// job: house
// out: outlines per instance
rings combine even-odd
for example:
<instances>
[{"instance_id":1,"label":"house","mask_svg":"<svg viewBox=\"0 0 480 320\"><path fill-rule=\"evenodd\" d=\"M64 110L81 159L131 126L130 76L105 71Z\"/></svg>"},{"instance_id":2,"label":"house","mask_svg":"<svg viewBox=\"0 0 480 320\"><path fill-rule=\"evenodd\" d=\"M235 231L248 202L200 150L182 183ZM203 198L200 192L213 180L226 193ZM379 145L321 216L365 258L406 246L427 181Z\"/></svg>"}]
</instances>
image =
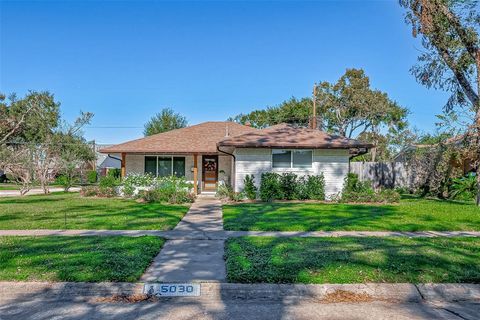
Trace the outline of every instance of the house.
<instances>
[{"instance_id":1,"label":"house","mask_svg":"<svg viewBox=\"0 0 480 320\"><path fill-rule=\"evenodd\" d=\"M195 192L215 192L220 181L232 185L235 191L242 191L244 176L252 173L258 186L263 172L291 172L301 175L315 175L323 173L325 177L327 196L340 192L349 169L349 161L352 156L366 153L373 145L355 140L333 135L314 129L302 128L287 124L281 124L263 129L258 129L232 122L206 122L197 125L158 134L101 149L102 153L119 155L121 159L122 177L131 173L150 173L157 176L177 175L193 182Z\"/></svg>"}]
</instances>

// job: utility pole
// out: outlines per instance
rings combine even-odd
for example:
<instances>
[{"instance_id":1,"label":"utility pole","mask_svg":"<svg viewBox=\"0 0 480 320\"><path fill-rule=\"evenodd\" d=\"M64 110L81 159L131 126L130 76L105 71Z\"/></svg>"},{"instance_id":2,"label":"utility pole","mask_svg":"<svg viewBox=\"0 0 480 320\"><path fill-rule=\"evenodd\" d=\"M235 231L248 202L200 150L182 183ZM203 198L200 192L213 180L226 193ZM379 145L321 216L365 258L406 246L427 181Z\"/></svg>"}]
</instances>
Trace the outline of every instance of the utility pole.
<instances>
[{"instance_id":1,"label":"utility pole","mask_svg":"<svg viewBox=\"0 0 480 320\"><path fill-rule=\"evenodd\" d=\"M313 89L313 112L312 125L312 129L317 129L317 125L316 110L316 88L317 86L315 82Z\"/></svg>"}]
</instances>

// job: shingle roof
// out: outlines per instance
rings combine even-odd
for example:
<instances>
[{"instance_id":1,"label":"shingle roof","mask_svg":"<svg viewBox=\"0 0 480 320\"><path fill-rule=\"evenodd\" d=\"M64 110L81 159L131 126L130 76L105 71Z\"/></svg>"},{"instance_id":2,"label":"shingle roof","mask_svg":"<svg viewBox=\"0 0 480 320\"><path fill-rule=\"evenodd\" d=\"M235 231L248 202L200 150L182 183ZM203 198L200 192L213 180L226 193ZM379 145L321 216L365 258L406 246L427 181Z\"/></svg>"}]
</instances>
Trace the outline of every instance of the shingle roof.
<instances>
[{"instance_id":1,"label":"shingle roof","mask_svg":"<svg viewBox=\"0 0 480 320\"><path fill-rule=\"evenodd\" d=\"M249 132L235 136L225 138L218 143L219 146L237 147L272 148L309 148L314 149L318 148L337 149L364 148L370 148L374 146L369 143L364 143L360 141L326 133L322 131L314 129L297 127L285 123L255 131Z\"/></svg>"},{"instance_id":2,"label":"shingle roof","mask_svg":"<svg viewBox=\"0 0 480 320\"><path fill-rule=\"evenodd\" d=\"M257 131L257 129L232 122L205 122L203 123L150 136L116 145L99 150L103 153L174 153L217 153L216 143L228 136L238 135L250 132Z\"/></svg>"}]
</instances>

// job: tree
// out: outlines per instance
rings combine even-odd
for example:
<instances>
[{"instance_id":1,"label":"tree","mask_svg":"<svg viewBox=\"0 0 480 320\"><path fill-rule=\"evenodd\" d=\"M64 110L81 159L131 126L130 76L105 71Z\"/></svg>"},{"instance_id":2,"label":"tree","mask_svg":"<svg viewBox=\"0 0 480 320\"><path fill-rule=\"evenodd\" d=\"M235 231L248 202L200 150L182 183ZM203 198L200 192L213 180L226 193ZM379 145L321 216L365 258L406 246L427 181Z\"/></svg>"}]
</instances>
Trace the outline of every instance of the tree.
<instances>
[{"instance_id":1,"label":"tree","mask_svg":"<svg viewBox=\"0 0 480 320\"><path fill-rule=\"evenodd\" d=\"M0 167L14 176L15 180L22 184L21 194L25 194L30 188L34 180L40 184L45 193L49 192L48 186L53 177L60 173L70 175L79 161L92 160L93 152L83 138L79 130L84 125L89 122L93 115L89 113L84 113L70 126L62 123L59 110L60 103L56 102L53 95L47 92L39 92L31 91L22 99L18 99L13 93L6 102L3 97L0 106L2 126L0 128Z\"/></svg>"},{"instance_id":2,"label":"tree","mask_svg":"<svg viewBox=\"0 0 480 320\"><path fill-rule=\"evenodd\" d=\"M185 127L188 125L186 118L178 113L175 113L171 108L165 108L160 111L162 112L156 114L145 124L144 129L144 135L147 136Z\"/></svg>"},{"instance_id":3,"label":"tree","mask_svg":"<svg viewBox=\"0 0 480 320\"><path fill-rule=\"evenodd\" d=\"M403 130L407 126L406 118L408 110L400 106L389 98L386 93L377 90L371 89L369 79L362 69L347 69L345 73L335 84L327 82L320 83L317 87L316 94L316 98L318 102L318 113L321 117L320 121L322 125L327 131L351 138L362 136L369 132L373 143L378 144L385 131L393 134L397 131Z\"/></svg>"},{"instance_id":4,"label":"tree","mask_svg":"<svg viewBox=\"0 0 480 320\"><path fill-rule=\"evenodd\" d=\"M266 109L256 110L246 114L240 114L232 118L227 119L230 121L234 121L243 124L249 124L253 127L258 128L263 128L282 123L286 123L295 124L301 126L308 126L310 120L312 116L312 99L306 98L298 99L293 97L274 107L267 107Z\"/></svg>"},{"instance_id":5,"label":"tree","mask_svg":"<svg viewBox=\"0 0 480 320\"><path fill-rule=\"evenodd\" d=\"M405 17L406 22L412 26L413 34L416 38L420 34L423 47L427 50L418 58L419 63L411 69L418 82L430 88L442 89L452 93L445 106L443 110L449 120L470 119L468 126L464 130L464 145L474 157L477 175L477 205L480 205L480 54L480 14L478 1L452 0L400 0L400 5L407 9Z\"/></svg>"}]
</instances>

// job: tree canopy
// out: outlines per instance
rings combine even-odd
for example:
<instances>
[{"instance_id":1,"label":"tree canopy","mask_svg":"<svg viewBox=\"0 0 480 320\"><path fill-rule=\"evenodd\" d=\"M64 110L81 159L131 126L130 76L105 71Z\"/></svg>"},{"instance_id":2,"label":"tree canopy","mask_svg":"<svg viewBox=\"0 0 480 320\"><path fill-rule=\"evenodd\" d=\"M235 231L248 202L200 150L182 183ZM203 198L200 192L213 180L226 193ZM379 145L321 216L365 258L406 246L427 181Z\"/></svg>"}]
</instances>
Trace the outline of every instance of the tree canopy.
<instances>
[{"instance_id":1,"label":"tree canopy","mask_svg":"<svg viewBox=\"0 0 480 320\"><path fill-rule=\"evenodd\" d=\"M158 113L153 116L144 126L144 135L147 136L185 127L188 125L186 117L174 112L171 108L164 108Z\"/></svg>"},{"instance_id":2,"label":"tree canopy","mask_svg":"<svg viewBox=\"0 0 480 320\"><path fill-rule=\"evenodd\" d=\"M477 168L477 204L480 205L480 63L480 19L479 2L471 0L400 0L400 5L407 9L405 17L406 22L412 26L413 36L420 36L425 52L418 57L418 63L410 70L418 82L426 86L444 90L452 94L444 106L441 125L451 127L452 122L456 122L464 138L464 152L469 154Z\"/></svg>"}]
</instances>

